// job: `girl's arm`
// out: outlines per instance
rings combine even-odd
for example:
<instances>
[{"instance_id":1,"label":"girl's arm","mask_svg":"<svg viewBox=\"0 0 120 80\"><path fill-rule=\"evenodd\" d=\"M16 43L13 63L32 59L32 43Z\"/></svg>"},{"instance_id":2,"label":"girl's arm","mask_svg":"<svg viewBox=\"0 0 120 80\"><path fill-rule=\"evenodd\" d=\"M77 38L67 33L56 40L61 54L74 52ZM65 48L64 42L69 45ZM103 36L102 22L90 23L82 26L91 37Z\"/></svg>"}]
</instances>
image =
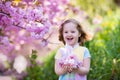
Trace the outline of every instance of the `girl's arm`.
<instances>
[{"instance_id":1,"label":"girl's arm","mask_svg":"<svg viewBox=\"0 0 120 80\"><path fill-rule=\"evenodd\" d=\"M86 58L83 60L83 65L79 68L74 71L80 74L83 75L84 75L88 73L90 68L90 57Z\"/></svg>"},{"instance_id":2,"label":"girl's arm","mask_svg":"<svg viewBox=\"0 0 120 80\"><path fill-rule=\"evenodd\" d=\"M63 66L65 67L61 67L58 62L58 60L55 60L55 72L57 75L61 75L67 73L67 67Z\"/></svg>"}]
</instances>

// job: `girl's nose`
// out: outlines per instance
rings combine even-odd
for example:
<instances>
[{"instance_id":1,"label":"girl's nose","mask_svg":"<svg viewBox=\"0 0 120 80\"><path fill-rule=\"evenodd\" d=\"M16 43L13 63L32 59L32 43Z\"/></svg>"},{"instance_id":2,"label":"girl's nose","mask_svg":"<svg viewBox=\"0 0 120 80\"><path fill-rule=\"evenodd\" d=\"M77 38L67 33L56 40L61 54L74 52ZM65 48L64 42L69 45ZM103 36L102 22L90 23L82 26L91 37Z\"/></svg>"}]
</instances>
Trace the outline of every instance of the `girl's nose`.
<instances>
[{"instance_id":1,"label":"girl's nose","mask_svg":"<svg viewBox=\"0 0 120 80\"><path fill-rule=\"evenodd\" d=\"M69 31L68 36L72 36L72 35Z\"/></svg>"}]
</instances>

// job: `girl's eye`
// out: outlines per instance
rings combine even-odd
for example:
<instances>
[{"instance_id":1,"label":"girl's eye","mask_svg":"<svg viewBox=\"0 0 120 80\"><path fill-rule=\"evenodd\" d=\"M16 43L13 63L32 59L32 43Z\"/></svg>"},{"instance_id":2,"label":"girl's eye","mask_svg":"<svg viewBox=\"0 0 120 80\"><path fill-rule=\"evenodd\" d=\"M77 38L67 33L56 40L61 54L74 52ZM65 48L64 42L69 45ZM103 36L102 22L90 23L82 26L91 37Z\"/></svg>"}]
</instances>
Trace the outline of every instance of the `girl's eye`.
<instances>
[{"instance_id":1,"label":"girl's eye","mask_svg":"<svg viewBox=\"0 0 120 80\"><path fill-rule=\"evenodd\" d=\"M75 31L71 31L71 33L75 33Z\"/></svg>"},{"instance_id":2,"label":"girl's eye","mask_svg":"<svg viewBox=\"0 0 120 80\"><path fill-rule=\"evenodd\" d=\"M64 33L68 33L66 30Z\"/></svg>"}]
</instances>

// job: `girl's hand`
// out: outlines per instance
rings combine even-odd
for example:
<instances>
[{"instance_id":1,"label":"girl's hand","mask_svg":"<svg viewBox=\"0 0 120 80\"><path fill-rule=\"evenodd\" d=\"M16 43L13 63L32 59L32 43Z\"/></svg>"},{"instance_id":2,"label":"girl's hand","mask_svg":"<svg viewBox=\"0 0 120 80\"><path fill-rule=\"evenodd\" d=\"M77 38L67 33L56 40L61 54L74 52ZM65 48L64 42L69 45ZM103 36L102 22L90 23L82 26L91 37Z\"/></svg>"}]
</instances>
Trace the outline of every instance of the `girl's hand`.
<instances>
[{"instance_id":1,"label":"girl's hand","mask_svg":"<svg viewBox=\"0 0 120 80\"><path fill-rule=\"evenodd\" d=\"M63 64L61 67L63 68L65 72L70 72L68 73L75 72L79 69L76 67L76 68L72 66L74 65L67 64Z\"/></svg>"},{"instance_id":2,"label":"girl's hand","mask_svg":"<svg viewBox=\"0 0 120 80\"><path fill-rule=\"evenodd\" d=\"M73 66L69 64L63 64L62 67L65 71L70 73L71 72L73 71Z\"/></svg>"},{"instance_id":3,"label":"girl's hand","mask_svg":"<svg viewBox=\"0 0 120 80\"><path fill-rule=\"evenodd\" d=\"M68 65L64 64L61 66L66 72L68 68Z\"/></svg>"},{"instance_id":4,"label":"girl's hand","mask_svg":"<svg viewBox=\"0 0 120 80\"><path fill-rule=\"evenodd\" d=\"M72 72L74 68L73 67L71 64L68 64L67 66L67 70L70 74Z\"/></svg>"},{"instance_id":5,"label":"girl's hand","mask_svg":"<svg viewBox=\"0 0 120 80\"><path fill-rule=\"evenodd\" d=\"M70 73L74 70L73 69L72 67L68 67L67 71Z\"/></svg>"},{"instance_id":6,"label":"girl's hand","mask_svg":"<svg viewBox=\"0 0 120 80\"><path fill-rule=\"evenodd\" d=\"M70 65L66 65L69 66L67 68L68 72L75 72L80 68L76 66L76 67L72 65L68 64Z\"/></svg>"}]
</instances>

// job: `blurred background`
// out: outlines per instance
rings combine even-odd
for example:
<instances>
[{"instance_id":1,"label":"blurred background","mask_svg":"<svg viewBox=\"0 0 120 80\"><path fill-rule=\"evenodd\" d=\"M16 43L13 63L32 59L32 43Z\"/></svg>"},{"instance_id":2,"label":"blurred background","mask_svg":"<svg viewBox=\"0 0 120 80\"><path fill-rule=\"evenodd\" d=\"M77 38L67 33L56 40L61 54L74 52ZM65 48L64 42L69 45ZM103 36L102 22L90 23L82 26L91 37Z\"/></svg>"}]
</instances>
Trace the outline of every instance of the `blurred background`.
<instances>
[{"instance_id":1,"label":"blurred background","mask_svg":"<svg viewBox=\"0 0 120 80\"><path fill-rule=\"evenodd\" d=\"M90 71L88 75L88 80L120 80L120 44L120 35L120 0L65 0L12 0L1 0L0 3L0 80L47 80L57 80L58 78L54 71L54 56L56 53L57 49L63 45L63 43L59 41L58 36L59 36L58 31L59 28L61 23L65 20L71 18L78 20L83 27L83 29L87 32L88 36L88 40L86 41L85 46L89 49L91 56L91 66Z\"/></svg>"}]
</instances>

